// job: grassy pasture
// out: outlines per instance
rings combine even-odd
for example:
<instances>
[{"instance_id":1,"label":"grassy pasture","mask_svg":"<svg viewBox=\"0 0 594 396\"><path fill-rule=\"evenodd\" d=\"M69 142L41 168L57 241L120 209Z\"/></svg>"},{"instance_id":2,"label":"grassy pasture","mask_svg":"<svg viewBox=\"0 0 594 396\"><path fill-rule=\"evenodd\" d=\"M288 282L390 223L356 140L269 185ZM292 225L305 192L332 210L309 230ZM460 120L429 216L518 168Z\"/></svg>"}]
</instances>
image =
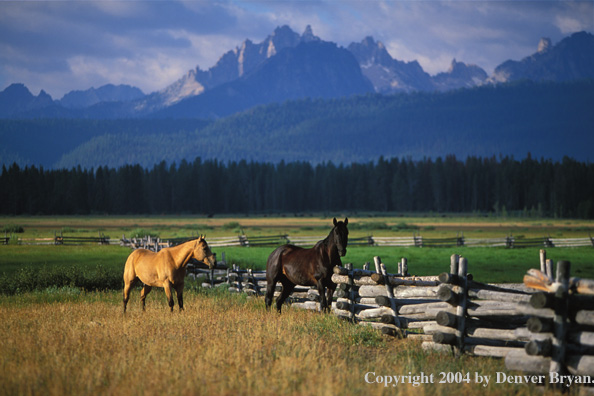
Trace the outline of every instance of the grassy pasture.
<instances>
[{"instance_id":1,"label":"grassy pasture","mask_svg":"<svg viewBox=\"0 0 594 396\"><path fill-rule=\"evenodd\" d=\"M147 230L164 238L184 237L201 233L212 237L233 235L242 232L252 236L285 234L294 235L327 235L332 223L332 216L223 216L209 217L187 215L183 216L36 216L0 217L0 229L9 229L13 226L21 226L25 232L17 235L24 238L51 237L61 232L65 235L78 236L97 236L101 233L116 239L124 234L128 237L133 237L135 232ZM459 232L470 238L503 237L513 235L520 238L551 236L582 237L594 232L594 222L583 220L486 217L450 215L434 216L435 215L419 216L336 215L337 218L349 217L349 227L351 236L358 237L370 235L381 236L408 236L414 233L428 238L455 237Z\"/></svg>"},{"instance_id":2,"label":"grassy pasture","mask_svg":"<svg viewBox=\"0 0 594 396\"><path fill-rule=\"evenodd\" d=\"M463 357L459 358L422 351L419 342L382 337L377 331L343 322L332 316L286 308L281 316L265 312L262 298L251 300L242 295L231 295L224 290L206 291L188 283L184 297L186 312L169 314L163 291L157 288L147 297L147 312L141 313L139 291L132 292L128 315L122 315L121 290L90 292L66 284L0 296L0 394L45 394L49 395L92 394L193 394L285 394L289 395L326 394L475 395L503 395L560 394L550 389L541 394L534 385L495 383L497 373L520 374L508 372L500 359ZM227 236L242 231L249 235L297 234L326 236L332 218L312 217L226 217L222 218L160 217L135 218L127 217L19 217L0 219L0 225L17 224L24 228L23 237L47 237L61 231L66 235L95 236L100 232L116 238L139 229L157 233L163 238L205 233L209 236ZM408 258L410 272L419 275L436 275L449 269L449 256L456 252L468 258L470 271L477 280L487 282L520 282L527 268L538 268L538 248L515 249L487 248L403 248L350 246L343 262L353 262L357 268L378 254L393 272L400 257ZM568 236L586 236L593 223L576 221L532 220L525 221L475 218L374 218L349 216L351 236L380 235L410 235L413 231L427 237L449 237L462 230L466 236L504 236L510 233L530 237L547 235ZM116 246L37 246L9 245L0 247L0 277L5 280L35 272L61 267L69 274L74 269L91 273L99 268L120 279L129 249ZM572 261L572 275L594 278L594 248L556 248L547 250L549 259ZM224 250L228 262L262 270L272 247L214 248L219 257ZM365 375L371 371L377 376L433 374L433 382L420 385L405 383L395 387L365 382ZM441 373L492 376L487 387L472 382L440 383Z\"/></svg>"},{"instance_id":3,"label":"grassy pasture","mask_svg":"<svg viewBox=\"0 0 594 396\"><path fill-rule=\"evenodd\" d=\"M132 395L172 394L176 395L247 394L276 395L396 394L405 395L476 395L529 395L537 392L535 386L495 383L497 372L509 374L502 360L464 356L460 359L421 350L419 342L382 337L377 331L343 322L333 316L287 308L281 316L264 311L262 299L248 300L244 296L230 295L223 291L186 293L186 312L169 314L162 292L153 292L148 297L146 313L140 312L138 292L133 295L129 312L123 316L120 292L78 293L65 288L50 295L48 291L0 297L0 330L3 335L0 339L0 394L85 395L89 394ZM393 387L364 381L368 372L375 383L377 376L411 375L411 381ZM439 383L446 377L440 373L468 374L471 382ZM476 375L492 377L488 387L473 382ZM413 384L422 373L434 383ZM554 394L550 389L543 394Z\"/></svg>"},{"instance_id":4,"label":"grassy pasture","mask_svg":"<svg viewBox=\"0 0 594 396\"><path fill-rule=\"evenodd\" d=\"M523 248L519 249L455 247L449 248L407 248L355 246L347 248L347 255L342 259L343 263L352 262L356 268L362 268L363 263L369 262L373 265L373 256L380 256L390 272L396 272L398 263L402 257L407 257L410 273L416 275L436 275L449 269L449 257L454 253L462 255L468 259L470 271L478 281L491 282L521 282L524 275L529 268L539 268L539 248ZM130 253L130 249L125 247L88 245L84 246L24 246L10 245L0 247L0 276L10 277L24 270L47 271L57 268L72 271L78 268L81 273L103 270L115 277L121 276L126 258ZM586 247L580 248L551 248L547 250L547 257L555 261L568 260L572 263L572 276L594 279L594 249ZM242 268L265 269L267 257L273 251L272 247L227 247L213 249L219 258L225 253L227 262L237 264Z\"/></svg>"}]
</instances>

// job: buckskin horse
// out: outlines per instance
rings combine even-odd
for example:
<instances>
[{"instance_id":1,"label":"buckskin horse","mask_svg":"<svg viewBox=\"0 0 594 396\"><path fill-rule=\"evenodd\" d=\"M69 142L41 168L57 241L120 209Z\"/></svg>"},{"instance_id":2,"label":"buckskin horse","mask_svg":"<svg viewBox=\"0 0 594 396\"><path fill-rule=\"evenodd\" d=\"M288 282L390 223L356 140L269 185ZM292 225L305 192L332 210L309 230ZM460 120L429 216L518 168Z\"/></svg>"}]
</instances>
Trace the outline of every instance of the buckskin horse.
<instances>
[{"instance_id":1,"label":"buckskin horse","mask_svg":"<svg viewBox=\"0 0 594 396\"><path fill-rule=\"evenodd\" d=\"M212 270L216 264L216 260L207 243L205 237L201 235L198 239L192 240L176 246L163 249L156 253L146 249L136 249L129 256L126 262L123 276L124 280L123 300L124 314L129 298L131 289L138 280L144 283L141 293L142 309L145 310L145 299L153 287L163 287L172 313L174 304L171 288L175 289L180 311L183 311L183 291L187 264L192 258L206 263Z\"/></svg>"},{"instance_id":2,"label":"buckskin horse","mask_svg":"<svg viewBox=\"0 0 594 396\"><path fill-rule=\"evenodd\" d=\"M316 286L320 296L320 306L322 311L330 311L332 300L336 285L331 279L334 266L343 266L340 257L345 255L348 242L348 217L343 221L338 221L334 217L333 222L334 226L329 234L325 239L318 242L313 248L307 249L288 244L279 247L272 252L267 261L266 277L267 281L267 290L265 300L266 309L270 310L277 281L282 284L282 291L276 302L277 310L280 314L282 305L286 299L292 292L296 285L309 286Z\"/></svg>"}]
</instances>

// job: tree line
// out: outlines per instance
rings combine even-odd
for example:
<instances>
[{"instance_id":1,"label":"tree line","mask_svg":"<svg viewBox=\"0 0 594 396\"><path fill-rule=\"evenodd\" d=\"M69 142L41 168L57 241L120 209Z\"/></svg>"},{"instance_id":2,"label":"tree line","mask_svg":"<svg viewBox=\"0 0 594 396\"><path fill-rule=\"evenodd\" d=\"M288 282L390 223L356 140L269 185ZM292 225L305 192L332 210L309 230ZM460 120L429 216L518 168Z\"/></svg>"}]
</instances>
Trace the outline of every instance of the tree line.
<instances>
[{"instance_id":1,"label":"tree line","mask_svg":"<svg viewBox=\"0 0 594 396\"><path fill-rule=\"evenodd\" d=\"M520 161L511 157L471 157L461 160L452 155L442 158L418 160L380 157L377 161L336 165L330 162L314 165L307 162L270 163L251 161L224 162L197 158L192 162L183 160L179 164L162 162L146 169L138 165L127 165L116 168L100 167L93 169L46 169L34 166L3 166L0 176L0 213L4 215L139 214L199 214L210 215L226 213L285 213L357 211L509 214L593 219L594 215L594 163L576 161L567 157L560 161L544 159L536 160L529 155Z\"/></svg>"}]
</instances>

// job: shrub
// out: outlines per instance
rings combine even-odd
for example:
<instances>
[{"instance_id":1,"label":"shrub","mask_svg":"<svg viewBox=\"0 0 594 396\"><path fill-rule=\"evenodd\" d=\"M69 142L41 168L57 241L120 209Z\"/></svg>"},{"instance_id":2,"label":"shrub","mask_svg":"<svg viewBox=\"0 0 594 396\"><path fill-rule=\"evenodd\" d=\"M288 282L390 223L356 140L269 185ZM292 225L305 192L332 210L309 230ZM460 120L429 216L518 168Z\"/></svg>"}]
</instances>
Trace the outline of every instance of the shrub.
<instances>
[{"instance_id":1,"label":"shrub","mask_svg":"<svg viewBox=\"0 0 594 396\"><path fill-rule=\"evenodd\" d=\"M18 225L7 225L3 227L2 232L7 233L24 233L24 229L22 226Z\"/></svg>"},{"instance_id":2,"label":"shrub","mask_svg":"<svg viewBox=\"0 0 594 396\"><path fill-rule=\"evenodd\" d=\"M160 235L156 232L151 230L147 230L142 228L136 228L131 231L130 234L132 238L143 238L149 236L152 238L158 238L159 236Z\"/></svg>"},{"instance_id":3,"label":"shrub","mask_svg":"<svg viewBox=\"0 0 594 396\"><path fill-rule=\"evenodd\" d=\"M388 225L386 223L382 222L364 222L360 223L349 223L349 228L352 230L367 230L371 231L376 230L385 230L389 229Z\"/></svg>"},{"instance_id":4,"label":"shrub","mask_svg":"<svg viewBox=\"0 0 594 396\"><path fill-rule=\"evenodd\" d=\"M241 228L241 224L238 222L229 222L222 225L222 229L227 230L232 230L239 231Z\"/></svg>"},{"instance_id":5,"label":"shrub","mask_svg":"<svg viewBox=\"0 0 594 396\"><path fill-rule=\"evenodd\" d=\"M99 265L95 269L83 271L75 266L63 267L50 267L37 270L30 267L20 268L15 275L11 276L4 274L0 275L0 293L9 295L19 293L52 288L62 288L67 287L83 289L89 291L119 290L123 287L122 272L114 270L109 270Z\"/></svg>"},{"instance_id":6,"label":"shrub","mask_svg":"<svg viewBox=\"0 0 594 396\"><path fill-rule=\"evenodd\" d=\"M419 228L419 226L408 224L404 222L400 222L393 227L393 230L397 231L410 230L418 230Z\"/></svg>"}]
</instances>

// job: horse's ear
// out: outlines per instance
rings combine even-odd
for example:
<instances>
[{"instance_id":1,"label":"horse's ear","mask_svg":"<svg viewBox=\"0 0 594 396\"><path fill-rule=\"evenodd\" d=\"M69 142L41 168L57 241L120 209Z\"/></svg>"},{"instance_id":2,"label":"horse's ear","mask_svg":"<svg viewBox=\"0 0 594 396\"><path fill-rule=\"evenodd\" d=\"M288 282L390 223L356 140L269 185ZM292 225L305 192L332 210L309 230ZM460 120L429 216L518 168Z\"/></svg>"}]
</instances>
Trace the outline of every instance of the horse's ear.
<instances>
[{"instance_id":1,"label":"horse's ear","mask_svg":"<svg viewBox=\"0 0 594 396\"><path fill-rule=\"evenodd\" d=\"M335 218L333 218L333 223L335 227L337 224L337 219Z\"/></svg>"},{"instance_id":2,"label":"horse's ear","mask_svg":"<svg viewBox=\"0 0 594 396\"><path fill-rule=\"evenodd\" d=\"M345 217L344 223L346 227L348 224L348 217Z\"/></svg>"}]
</instances>

